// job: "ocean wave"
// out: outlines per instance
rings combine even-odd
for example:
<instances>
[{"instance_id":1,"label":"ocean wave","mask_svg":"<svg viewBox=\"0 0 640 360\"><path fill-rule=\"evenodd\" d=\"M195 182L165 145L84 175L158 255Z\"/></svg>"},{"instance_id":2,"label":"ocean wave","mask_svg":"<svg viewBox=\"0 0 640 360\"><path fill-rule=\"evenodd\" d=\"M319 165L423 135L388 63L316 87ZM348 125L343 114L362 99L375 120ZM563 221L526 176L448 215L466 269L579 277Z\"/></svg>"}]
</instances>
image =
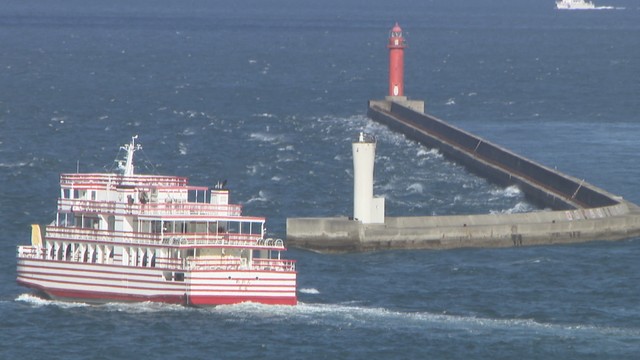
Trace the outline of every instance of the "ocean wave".
<instances>
[{"instance_id":1,"label":"ocean wave","mask_svg":"<svg viewBox=\"0 0 640 360\"><path fill-rule=\"evenodd\" d=\"M158 302L134 302L130 303L118 302L114 302L96 305L82 302L75 302L46 299L29 293L25 293L18 296L15 301L23 302L37 307L48 306L53 306L66 309L73 308L88 308L90 307L102 310L118 312L133 313L147 313L173 311L191 311L194 309L177 304L170 304Z\"/></svg>"},{"instance_id":2,"label":"ocean wave","mask_svg":"<svg viewBox=\"0 0 640 360\"><path fill-rule=\"evenodd\" d=\"M257 133L251 133L249 136L251 140L254 140L264 142L280 142L284 140L284 135L280 134L272 134L259 132Z\"/></svg>"},{"instance_id":3,"label":"ocean wave","mask_svg":"<svg viewBox=\"0 0 640 360\"><path fill-rule=\"evenodd\" d=\"M497 196L511 198L517 197L521 195L522 193L520 189L517 186L514 185L510 186L506 187L508 188L498 189L492 190L491 193L492 195Z\"/></svg>"},{"instance_id":4,"label":"ocean wave","mask_svg":"<svg viewBox=\"0 0 640 360\"><path fill-rule=\"evenodd\" d=\"M263 113L261 114L253 114L254 117L273 118L276 116L274 114L268 113Z\"/></svg>"},{"instance_id":5,"label":"ocean wave","mask_svg":"<svg viewBox=\"0 0 640 360\"><path fill-rule=\"evenodd\" d=\"M495 214L508 214L521 213L530 212L536 210L536 209L529 204L525 202L519 202L516 204L511 208L503 210L490 210L490 213Z\"/></svg>"},{"instance_id":6,"label":"ocean wave","mask_svg":"<svg viewBox=\"0 0 640 360\"><path fill-rule=\"evenodd\" d=\"M31 305L39 307L44 306L55 306L63 308L68 308L85 307L92 306L88 304L80 302L70 302L60 301L42 298L30 293L23 293L18 296L15 301L23 302Z\"/></svg>"},{"instance_id":7,"label":"ocean wave","mask_svg":"<svg viewBox=\"0 0 640 360\"><path fill-rule=\"evenodd\" d=\"M13 168L20 167L29 166L32 164L28 162L18 162L16 163L0 163L0 168Z\"/></svg>"},{"instance_id":8,"label":"ocean wave","mask_svg":"<svg viewBox=\"0 0 640 360\"><path fill-rule=\"evenodd\" d=\"M429 148L431 149L425 148L420 148L419 150L418 148L417 156L424 156L438 158L442 158L443 156L439 151L438 149L434 148Z\"/></svg>"},{"instance_id":9,"label":"ocean wave","mask_svg":"<svg viewBox=\"0 0 640 360\"><path fill-rule=\"evenodd\" d=\"M188 152L187 146L183 143L181 141L178 145L178 148L180 155L186 155Z\"/></svg>"},{"instance_id":10,"label":"ocean wave","mask_svg":"<svg viewBox=\"0 0 640 360\"><path fill-rule=\"evenodd\" d=\"M309 294L320 294L320 293L317 289L313 288L302 288L298 290L300 293Z\"/></svg>"},{"instance_id":11,"label":"ocean wave","mask_svg":"<svg viewBox=\"0 0 640 360\"><path fill-rule=\"evenodd\" d=\"M182 135L187 136L192 136L196 134L197 132L192 128L186 128L182 131Z\"/></svg>"},{"instance_id":12,"label":"ocean wave","mask_svg":"<svg viewBox=\"0 0 640 360\"><path fill-rule=\"evenodd\" d=\"M415 193L422 194L423 192L423 185L419 183L414 183L410 185L409 185L406 190L411 193Z\"/></svg>"},{"instance_id":13,"label":"ocean wave","mask_svg":"<svg viewBox=\"0 0 640 360\"><path fill-rule=\"evenodd\" d=\"M253 197L248 200L247 200L245 204L247 204L255 202L265 202L269 200L269 199L265 191L261 190L260 190L257 197Z\"/></svg>"},{"instance_id":14,"label":"ocean wave","mask_svg":"<svg viewBox=\"0 0 640 360\"><path fill-rule=\"evenodd\" d=\"M279 151L293 151L295 149L294 145L287 145L283 147L279 147L278 150Z\"/></svg>"}]
</instances>

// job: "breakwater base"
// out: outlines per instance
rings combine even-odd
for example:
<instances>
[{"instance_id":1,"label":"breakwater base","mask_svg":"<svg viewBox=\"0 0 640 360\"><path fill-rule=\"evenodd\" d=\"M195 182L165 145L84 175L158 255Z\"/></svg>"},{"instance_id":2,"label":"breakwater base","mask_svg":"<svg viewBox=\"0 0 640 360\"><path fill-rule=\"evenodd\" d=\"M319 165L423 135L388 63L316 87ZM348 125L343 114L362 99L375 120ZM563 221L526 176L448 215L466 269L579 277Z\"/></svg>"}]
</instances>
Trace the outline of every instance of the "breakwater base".
<instances>
[{"instance_id":1,"label":"breakwater base","mask_svg":"<svg viewBox=\"0 0 640 360\"><path fill-rule=\"evenodd\" d=\"M640 236L640 208L634 204L595 186L539 164L425 113L422 101L408 100L403 96L390 96L383 100L370 100L367 115L372 119L426 146L438 149L445 157L464 166L471 172L502 186L518 186L528 200L548 210L525 213L436 216L387 217L380 223L367 223L348 217L316 218L287 218L287 246L325 253L372 251L394 249L447 249L469 247L504 247L572 243L600 240L621 240Z\"/></svg>"}]
</instances>

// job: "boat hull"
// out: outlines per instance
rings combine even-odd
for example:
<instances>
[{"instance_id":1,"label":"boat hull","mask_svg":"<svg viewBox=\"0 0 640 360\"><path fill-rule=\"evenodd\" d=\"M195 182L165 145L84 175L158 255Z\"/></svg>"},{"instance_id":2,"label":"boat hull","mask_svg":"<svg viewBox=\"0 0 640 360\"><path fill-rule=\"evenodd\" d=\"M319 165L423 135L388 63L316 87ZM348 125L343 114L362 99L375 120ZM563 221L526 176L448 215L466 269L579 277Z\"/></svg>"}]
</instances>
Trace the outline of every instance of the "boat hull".
<instances>
[{"instance_id":1,"label":"boat hull","mask_svg":"<svg viewBox=\"0 0 640 360\"><path fill-rule=\"evenodd\" d=\"M296 289L296 272L236 270L201 270L161 269L102 264L93 264L35 259L18 259L17 274L17 284L34 289L53 299L99 304L113 302L154 302L195 306L210 306L248 302L281 305L293 305L297 304Z\"/></svg>"}]
</instances>

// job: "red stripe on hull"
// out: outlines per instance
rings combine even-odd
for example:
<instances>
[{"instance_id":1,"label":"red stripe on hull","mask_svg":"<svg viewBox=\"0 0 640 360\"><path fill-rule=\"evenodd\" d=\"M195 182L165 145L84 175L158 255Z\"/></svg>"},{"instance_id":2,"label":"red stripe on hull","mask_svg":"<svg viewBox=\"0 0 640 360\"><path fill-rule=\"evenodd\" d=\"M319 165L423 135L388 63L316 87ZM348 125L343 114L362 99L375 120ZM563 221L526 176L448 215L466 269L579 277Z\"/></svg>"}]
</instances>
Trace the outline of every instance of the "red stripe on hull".
<instances>
[{"instance_id":1,"label":"red stripe on hull","mask_svg":"<svg viewBox=\"0 0 640 360\"><path fill-rule=\"evenodd\" d=\"M252 302L271 305L297 305L297 299L296 295L287 297L279 296L189 296L185 295L181 296L162 295L154 296L132 295L128 294L72 290L52 289L17 280L18 284L30 288L37 290L56 300L76 301L97 304L102 304L112 302L152 302L198 306L210 306L236 304L246 302Z\"/></svg>"},{"instance_id":2,"label":"red stripe on hull","mask_svg":"<svg viewBox=\"0 0 640 360\"><path fill-rule=\"evenodd\" d=\"M164 295L154 296L140 296L117 293L97 292L87 291L69 290L53 289L34 285L34 284L18 281L19 285L34 289L43 293L49 297L56 300L84 302L94 304L101 304L113 302L155 302L173 304L185 304L185 296L179 296Z\"/></svg>"},{"instance_id":3,"label":"red stripe on hull","mask_svg":"<svg viewBox=\"0 0 640 360\"><path fill-rule=\"evenodd\" d=\"M190 305L199 306L208 306L221 305L236 304L246 302L251 302L272 305L297 305L297 297L294 296L290 297L269 297L247 296L192 296L188 299Z\"/></svg>"}]
</instances>

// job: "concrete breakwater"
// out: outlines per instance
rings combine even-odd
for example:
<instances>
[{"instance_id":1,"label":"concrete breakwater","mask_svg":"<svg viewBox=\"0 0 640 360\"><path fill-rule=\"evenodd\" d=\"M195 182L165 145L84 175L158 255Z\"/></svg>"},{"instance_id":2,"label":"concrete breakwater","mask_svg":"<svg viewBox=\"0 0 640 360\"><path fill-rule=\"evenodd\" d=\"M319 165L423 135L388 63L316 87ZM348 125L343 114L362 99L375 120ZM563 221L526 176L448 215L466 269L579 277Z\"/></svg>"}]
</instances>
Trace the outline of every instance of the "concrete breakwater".
<instances>
[{"instance_id":1,"label":"concrete breakwater","mask_svg":"<svg viewBox=\"0 0 640 360\"><path fill-rule=\"evenodd\" d=\"M598 240L620 240L640 236L640 210L633 204L625 202L613 206L590 209L536 212L515 214L492 214L445 216L387 217L384 224L365 224L345 218L287 218L287 240L289 246L324 253L334 253L399 249L444 249L480 247L510 247L551 244L574 243Z\"/></svg>"},{"instance_id":2,"label":"concrete breakwater","mask_svg":"<svg viewBox=\"0 0 640 360\"><path fill-rule=\"evenodd\" d=\"M583 181L538 164L423 112L421 102L399 99L369 101L368 117L429 147L437 148L447 157L463 165L471 171L503 186L517 185L530 201L553 210L527 213L442 216L384 217L384 223L368 224L346 218L287 218L287 242L289 246L323 252L371 251L389 249L446 249L466 247L501 247L583 242L597 240L619 240L640 236L640 207Z\"/></svg>"},{"instance_id":3,"label":"concrete breakwater","mask_svg":"<svg viewBox=\"0 0 640 360\"><path fill-rule=\"evenodd\" d=\"M415 110L396 102L383 100L369 102L368 117L383 124L396 131L427 146L439 149L444 156L463 165L469 170L502 186L517 185L530 200L538 205L556 210L608 206L617 204L619 198L582 180L574 178L525 158L475 135L455 127L433 116Z\"/></svg>"}]
</instances>

